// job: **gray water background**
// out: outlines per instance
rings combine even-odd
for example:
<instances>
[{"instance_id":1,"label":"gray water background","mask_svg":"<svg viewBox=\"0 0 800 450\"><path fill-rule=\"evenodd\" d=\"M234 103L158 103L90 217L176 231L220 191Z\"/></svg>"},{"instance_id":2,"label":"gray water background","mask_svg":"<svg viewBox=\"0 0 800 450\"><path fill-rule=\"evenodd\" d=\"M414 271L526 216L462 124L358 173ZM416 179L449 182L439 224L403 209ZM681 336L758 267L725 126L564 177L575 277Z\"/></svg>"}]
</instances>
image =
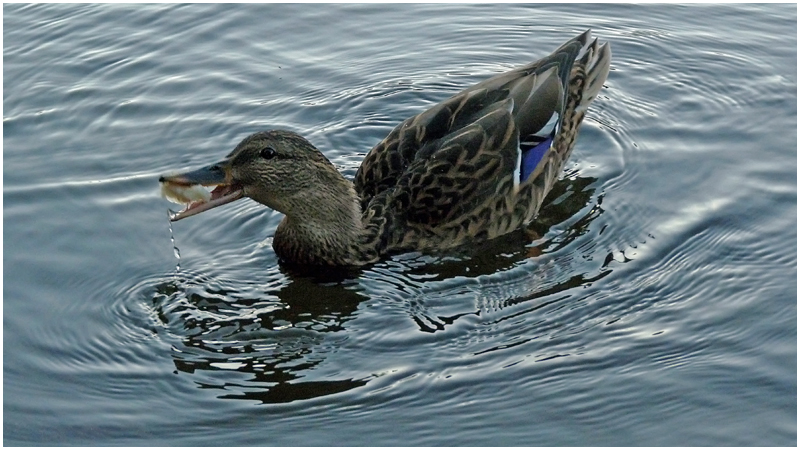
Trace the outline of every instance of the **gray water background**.
<instances>
[{"instance_id":1,"label":"gray water background","mask_svg":"<svg viewBox=\"0 0 800 450\"><path fill-rule=\"evenodd\" d=\"M50 5L3 6L3 434L8 445L796 445L797 354L797 17L795 5ZM539 218L530 228L469 255L397 255L362 271L340 275L298 273L278 265L269 240L282 216L247 199L169 226L156 179L160 173L200 166L224 157L247 133L270 128L289 128L306 136L351 178L366 152L402 120L489 76L543 56L588 27L613 46L612 70L604 89L590 109L572 157Z\"/></svg>"}]
</instances>

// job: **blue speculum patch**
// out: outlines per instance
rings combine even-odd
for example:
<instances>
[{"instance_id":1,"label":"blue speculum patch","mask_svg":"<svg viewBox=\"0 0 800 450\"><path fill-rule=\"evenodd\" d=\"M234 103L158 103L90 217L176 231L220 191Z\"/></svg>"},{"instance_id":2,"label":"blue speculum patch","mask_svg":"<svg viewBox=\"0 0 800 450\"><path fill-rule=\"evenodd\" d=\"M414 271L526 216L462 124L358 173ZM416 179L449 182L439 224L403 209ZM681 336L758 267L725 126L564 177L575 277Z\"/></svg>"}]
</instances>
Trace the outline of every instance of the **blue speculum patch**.
<instances>
[{"instance_id":1,"label":"blue speculum patch","mask_svg":"<svg viewBox=\"0 0 800 450\"><path fill-rule=\"evenodd\" d=\"M537 132L526 137L520 144L521 157L520 162L520 183L527 181L543 159L545 154L552 145L555 136L559 130L559 122L560 114L555 110L547 123Z\"/></svg>"},{"instance_id":2,"label":"blue speculum patch","mask_svg":"<svg viewBox=\"0 0 800 450\"><path fill-rule=\"evenodd\" d=\"M552 137L548 137L543 141L530 148L526 149L523 148L522 152L520 176L520 182L526 181L534 171L543 158L546 152L550 147L552 143Z\"/></svg>"}]
</instances>

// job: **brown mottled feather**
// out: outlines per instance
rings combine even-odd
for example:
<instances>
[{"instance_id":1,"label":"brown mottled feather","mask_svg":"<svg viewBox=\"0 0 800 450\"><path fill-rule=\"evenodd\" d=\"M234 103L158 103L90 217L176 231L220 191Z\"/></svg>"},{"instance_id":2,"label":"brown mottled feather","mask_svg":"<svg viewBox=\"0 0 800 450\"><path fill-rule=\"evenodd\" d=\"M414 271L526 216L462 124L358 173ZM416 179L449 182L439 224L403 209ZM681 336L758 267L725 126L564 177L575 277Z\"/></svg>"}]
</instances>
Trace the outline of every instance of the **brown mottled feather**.
<instances>
[{"instance_id":1,"label":"brown mottled feather","mask_svg":"<svg viewBox=\"0 0 800 450\"><path fill-rule=\"evenodd\" d=\"M468 241L492 238L510 232L532 219L555 181L571 151L583 113L575 110L582 100L586 64L598 50L596 41L589 44L583 59L575 62L576 57L589 38L588 32L565 44L546 58L486 80L403 122L367 154L355 178L355 188L365 212L377 201L390 204L393 227L377 233L382 239L374 244L384 250L456 246ZM562 115L561 130L553 146L528 180L515 191L513 176L520 139L540 130L557 110ZM606 70L598 78L605 79L608 62L602 61Z\"/></svg>"}]
</instances>

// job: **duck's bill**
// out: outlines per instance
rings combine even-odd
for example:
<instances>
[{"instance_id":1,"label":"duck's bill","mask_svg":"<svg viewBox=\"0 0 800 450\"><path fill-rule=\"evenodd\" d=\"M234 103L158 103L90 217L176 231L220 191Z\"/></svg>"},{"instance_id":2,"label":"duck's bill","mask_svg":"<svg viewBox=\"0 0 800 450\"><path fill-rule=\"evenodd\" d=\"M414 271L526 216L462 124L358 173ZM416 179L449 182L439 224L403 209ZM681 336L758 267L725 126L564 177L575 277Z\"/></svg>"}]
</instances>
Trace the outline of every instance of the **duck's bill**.
<instances>
[{"instance_id":1,"label":"duck's bill","mask_svg":"<svg viewBox=\"0 0 800 450\"><path fill-rule=\"evenodd\" d=\"M173 202L187 205L184 210L170 215L170 221L177 221L237 200L243 197L243 189L238 185L231 182L222 164L216 164L205 168L181 174L167 175L160 177L162 195L167 199ZM210 192L205 187L215 186Z\"/></svg>"}]
</instances>

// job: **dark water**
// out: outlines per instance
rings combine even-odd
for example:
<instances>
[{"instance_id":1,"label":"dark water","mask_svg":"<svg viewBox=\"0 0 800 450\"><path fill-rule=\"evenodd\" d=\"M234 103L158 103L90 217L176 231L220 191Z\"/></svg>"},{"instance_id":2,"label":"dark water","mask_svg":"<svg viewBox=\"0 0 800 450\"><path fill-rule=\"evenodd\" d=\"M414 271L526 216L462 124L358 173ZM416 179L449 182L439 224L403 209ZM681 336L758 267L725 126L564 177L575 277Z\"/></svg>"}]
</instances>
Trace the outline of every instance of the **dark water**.
<instances>
[{"instance_id":1,"label":"dark water","mask_svg":"<svg viewBox=\"0 0 800 450\"><path fill-rule=\"evenodd\" d=\"M797 399L797 17L794 5L737 6L273 5L4 5L3 431L5 445L796 445ZM469 255L399 255L360 272L307 275L279 266L269 243L281 216L249 200L174 224L176 258L157 175L218 160L248 133L267 128L290 128L308 137L347 175L352 177L365 153L403 119L486 77L544 55L589 26L613 47L612 73L591 109L564 175L535 224Z\"/></svg>"}]
</instances>

